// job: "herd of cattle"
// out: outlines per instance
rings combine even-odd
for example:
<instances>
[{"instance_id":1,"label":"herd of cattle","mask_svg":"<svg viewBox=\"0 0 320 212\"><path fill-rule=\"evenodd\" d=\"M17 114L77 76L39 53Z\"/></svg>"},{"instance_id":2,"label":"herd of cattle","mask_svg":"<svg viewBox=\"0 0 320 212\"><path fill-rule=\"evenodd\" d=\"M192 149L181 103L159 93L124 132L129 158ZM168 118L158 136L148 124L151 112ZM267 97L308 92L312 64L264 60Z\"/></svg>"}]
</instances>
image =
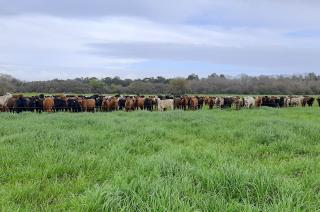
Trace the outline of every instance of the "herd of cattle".
<instances>
[{"instance_id":1,"label":"herd of cattle","mask_svg":"<svg viewBox=\"0 0 320 212\"><path fill-rule=\"evenodd\" d=\"M22 95L13 95L9 94L0 97L0 112L14 112L19 113L24 111L39 112L91 112L95 112L99 111L104 112L122 110L128 111L141 110L146 110L150 111L157 110L161 111L170 110L197 110L202 109L205 105L210 109L216 107L221 109L234 107L238 110L244 107L249 108L265 106L277 108L302 106L303 107L307 106L312 107L315 101L317 101L320 107L320 97L316 99L316 98L307 96L263 96L249 97L231 96L225 97L219 96L215 97L211 96L191 96L185 95L176 97L170 96L119 96L108 96L94 95L89 97L83 96L72 96L68 95L48 96L41 95L29 97L25 97Z\"/></svg>"}]
</instances>

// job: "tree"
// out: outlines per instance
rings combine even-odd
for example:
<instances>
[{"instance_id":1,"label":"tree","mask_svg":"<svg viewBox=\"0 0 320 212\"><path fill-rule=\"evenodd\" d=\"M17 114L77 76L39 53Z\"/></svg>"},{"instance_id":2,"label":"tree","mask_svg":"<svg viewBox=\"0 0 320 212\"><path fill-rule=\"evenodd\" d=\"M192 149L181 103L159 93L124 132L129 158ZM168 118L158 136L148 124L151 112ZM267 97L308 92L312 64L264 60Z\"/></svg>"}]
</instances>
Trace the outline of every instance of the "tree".
<instances>
[{"instance_id":1,"label":"tree","mask_svg":"<svg viewBox=\"0 0 320 212\"><path fill-rule=\"evenodd\" d=\"M170 80L169 85L169 90L171 94L176 95L182 95L187 93L188 91L188 81L182 78L178 78Z\"/></svg>"},{"instance_id":2,"label":"tree","mask_svg":"<svg viewBox=\"0 0 320 212\"><path fill-rule=\"evenodd\" d=\"M91 79L89 82L90 86L92 87L92 91L95 93L101 93L103 92L103 88L105 85L102 81L95 79Z\"/></svg>"},{"instance_id":3,"label":"tree","mask_svg":"<svg viewBox=\"0 0 320 212\"><path fill-rule=\"evenodd\" d=\"M187 80L199 80L199 76L193 73L187 77Z\"/></svg>"}]
</instances>

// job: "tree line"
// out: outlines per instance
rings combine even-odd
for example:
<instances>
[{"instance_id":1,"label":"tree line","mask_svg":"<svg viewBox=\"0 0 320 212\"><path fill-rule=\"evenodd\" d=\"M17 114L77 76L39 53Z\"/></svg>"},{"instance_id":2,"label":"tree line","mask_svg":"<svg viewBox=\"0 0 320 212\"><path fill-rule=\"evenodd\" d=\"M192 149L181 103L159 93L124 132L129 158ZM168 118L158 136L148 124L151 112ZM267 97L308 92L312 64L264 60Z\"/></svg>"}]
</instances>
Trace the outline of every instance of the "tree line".
<instances>
[{"instance_id":1,"label":"tree line","mask_svg":"<svg viewBox=\"0 0 320 212\"><path fill-rule=\"evenodd\" d=\"M119 77L108 77L100 79L93 77L79 78L62 80L58 79L43 81L37 81L27 82L16 79L8 75L0 74L0 95L7 93L5 92L18 93L28 93L32 92L39 93L68 93L87 94L91 93L104 94L171 94L175 95L190 94L255 94L260 95L264 94L273 95L279 95L283 94L290 95L316 95L320 94L320 76L314 73L310 73L302 75L295 75L285 76L281 75L275 76L249 76L244 74L236 77L231 77L214 73L205 78L201 78L195 74L191 74L185 78L166 78L161 76L141 79L122 79Z\"/></svg>"}]
</instances>

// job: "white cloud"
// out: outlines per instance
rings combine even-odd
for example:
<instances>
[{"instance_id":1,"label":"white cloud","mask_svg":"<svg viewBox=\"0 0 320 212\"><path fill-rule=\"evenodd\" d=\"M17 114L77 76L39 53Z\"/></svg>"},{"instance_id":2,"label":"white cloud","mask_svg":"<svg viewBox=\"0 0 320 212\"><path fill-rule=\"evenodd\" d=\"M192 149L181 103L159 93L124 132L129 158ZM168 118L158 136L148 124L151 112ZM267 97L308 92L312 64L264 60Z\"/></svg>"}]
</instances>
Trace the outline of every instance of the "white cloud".
<instances>
[{"instance_id":1,"label":"white cloud","mask_svg":"<svg viewBox=\"0 0 320 212\"><path fill-rule=\"evenodd\" d=\"M126 77L136 75L129 71L133 65L155 60L190 61L268 69L299 72L316 71L320 64L317 59L320 49L320 30L318 26L320 19L319 9L320 2L311 0L301 1L297 0L293 1L285 0L281 1L269 0L254 1L250 0L241 0L211 1L207 0L193 1L154 1L138 0L134 2L130 1L123 1L115 2L95 0L90 3L86 1L46 1L32 0L25 2L15 0L8 2L0 1L0 50L0 72L5 72L24 79L64 78L65 77L118 75Z\"/></svg>"}]
</instances>

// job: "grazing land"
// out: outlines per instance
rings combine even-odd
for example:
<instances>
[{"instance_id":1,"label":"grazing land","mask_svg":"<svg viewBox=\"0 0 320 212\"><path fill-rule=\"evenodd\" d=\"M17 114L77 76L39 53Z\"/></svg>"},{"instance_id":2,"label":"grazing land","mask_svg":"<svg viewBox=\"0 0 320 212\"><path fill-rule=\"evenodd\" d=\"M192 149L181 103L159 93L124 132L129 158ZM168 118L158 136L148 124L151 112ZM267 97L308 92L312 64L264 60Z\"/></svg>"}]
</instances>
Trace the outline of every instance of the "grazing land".
<instances>
[{"instance_id":1,"label":"grazing land","mask_svg":"<svg viewBox=\"0 0 320 212\"><path fill-rule=\"evenodd\" d=\"M120 211L192 211L196 210L209 211L237 211L241 210L264 211L295 211L300 210L311 211L320 210L320 119L318 107L308 108L292 108L274 109L270 108L233 110L219 110L148 112L143 111L128 113L124 112L104 113L45 113L39 114L33 113L13 114L0 112L0 211L23 210Z\"/></svg>"}]
</instances>

